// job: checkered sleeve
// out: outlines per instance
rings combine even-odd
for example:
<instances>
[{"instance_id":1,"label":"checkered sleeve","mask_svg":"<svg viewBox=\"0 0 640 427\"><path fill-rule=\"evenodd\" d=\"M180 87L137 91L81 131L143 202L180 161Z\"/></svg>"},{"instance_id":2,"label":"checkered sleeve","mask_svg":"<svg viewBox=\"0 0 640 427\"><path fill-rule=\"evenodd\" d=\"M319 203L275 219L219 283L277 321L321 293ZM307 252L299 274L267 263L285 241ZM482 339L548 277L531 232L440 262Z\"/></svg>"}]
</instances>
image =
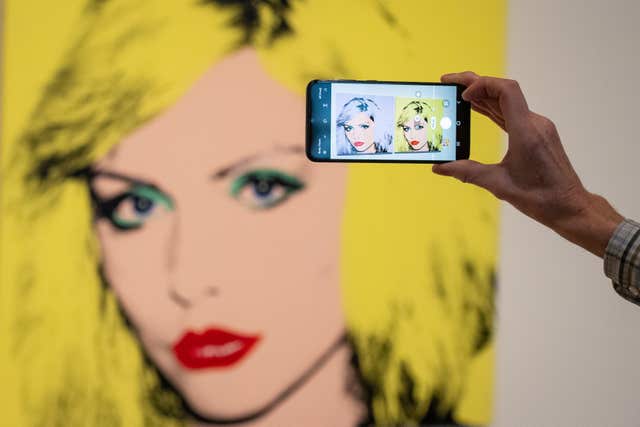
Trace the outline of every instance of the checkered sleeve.
<instances>
[{"instance_id":1,"label":"checkered sleeve","mask_svg":"<svg viewBox=\"0 0 640 427\"><path fill-rule=\"evenodd\" d=\"M631 220L626 219L617 227L606 248L604 258L604 268L606 276L612 280L613 286L616 292L626 299L636 304L640 305L640 224Z\"/></svg>"}]
</instances>

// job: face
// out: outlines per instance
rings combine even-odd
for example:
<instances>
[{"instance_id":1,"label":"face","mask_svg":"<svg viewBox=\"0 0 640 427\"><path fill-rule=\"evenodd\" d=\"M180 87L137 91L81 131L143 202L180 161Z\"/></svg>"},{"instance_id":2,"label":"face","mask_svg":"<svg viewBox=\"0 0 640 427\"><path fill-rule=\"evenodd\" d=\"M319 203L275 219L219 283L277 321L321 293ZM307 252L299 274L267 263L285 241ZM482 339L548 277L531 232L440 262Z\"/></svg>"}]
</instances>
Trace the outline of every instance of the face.
<instances>
[{"instance_id":1,"label":"face","mask_svg":"<svg viewBox=\"0 0 640 427\"><path fill-rule=\"evenodd\" d=\"M402 128L404 137L411 149L418 151L420 150L425 151L429 150L427 138L427 126L428 124L422 116L418 115L403 123Z\"/></svg>"},{"instance_id":2,"label":"face","mask_svg":"<svg viewBox=\"0 0 640 427\"><path fill-rule=\"evenodd\" d=\"M102 209L96 224L106 278L136 331L147 354L196 412L208 418L236 418L264 408L312 367L319 357L345 332L338 285L339 232L343 205L345 170L343 166L314 167L304 157L305 102L265 75L253 51L244 49L226 58L208 71L176 105L130 135L94 167L96 174L91 184ZM242 143L238 143L237 111L253 112L242 126Z\"/></svg>"},{"instance_id":3,"label":"face","mask_svg":"<svg viewBox=\"0 0 640 427\"><path fill-rule=\"evenodd\" d=\"M345 123L344 128L345 136L349 142L357 152L370 152L375 151L374 140L375 123L367 113L361 112Z\"/></svg>"}]
</instances>

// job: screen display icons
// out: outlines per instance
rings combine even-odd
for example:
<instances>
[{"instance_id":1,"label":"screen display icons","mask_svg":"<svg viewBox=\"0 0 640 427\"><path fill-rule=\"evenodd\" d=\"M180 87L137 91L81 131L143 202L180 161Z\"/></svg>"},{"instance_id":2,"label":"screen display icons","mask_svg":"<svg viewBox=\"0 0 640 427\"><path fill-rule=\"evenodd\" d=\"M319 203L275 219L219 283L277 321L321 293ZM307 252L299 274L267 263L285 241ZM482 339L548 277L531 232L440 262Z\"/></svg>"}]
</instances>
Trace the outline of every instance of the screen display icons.
<instances>
[{"instance_id":1,"label":"screen display icons","mask_svg":"<svg viewBox=\"0 0 640 427\"><path fill-rule=\"evenodd\" d=\"M403 161L428 160L456 160L456 145L450 142L456 140L456 127L461 125L456 116L457 88L449 85L426 85L342 82L316 82L316 90L312 91L313 114L311 124L316 141L312 151L318 158L342 160L377 160L390 159Z\"/></svg>"},{"instance_id":2,"label":"screen display icons","mask_svg":"<svg viewBox=\"0 0 640 427\"><path fill-rule=\"evenodd\" d=\"M442 129L446 130L450 128L452 123L451 124L451 119L447 116L446 116L441 119L440 124L442 128Z\"/></svg>"}]
</instances>

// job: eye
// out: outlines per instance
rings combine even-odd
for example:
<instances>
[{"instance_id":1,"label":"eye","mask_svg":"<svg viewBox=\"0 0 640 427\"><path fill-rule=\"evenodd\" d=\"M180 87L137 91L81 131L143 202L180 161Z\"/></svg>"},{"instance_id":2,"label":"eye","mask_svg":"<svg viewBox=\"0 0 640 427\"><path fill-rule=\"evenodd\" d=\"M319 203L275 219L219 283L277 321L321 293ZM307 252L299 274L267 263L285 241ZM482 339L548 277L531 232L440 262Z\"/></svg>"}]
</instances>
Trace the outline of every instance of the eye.
<instances>
[{"instance_id":1,"label":"eye","mask_svg":"<svg viewBox=\"0 0 640 427\"><path fill-rule=\"evenodd\" d=\"M344 125L344 128L345 132L351 132L353 130L353 126L349 125Z\"/></svg>"},{"instance_id":2,"label":"eye","mask_svg":"<svg viewBox=\"0 0 640 427\"><path fill-rule=\"evenodd\" d=\"M265 169L251 171L235 179L231 185L231 195L245 205L253 209L268 209L276 206L282 203L286 200L293 194L304 188L304 183L297 178L277 170Z\"/></svg>"},{"instance_id":3,"label":"eye","mask_svg":"<svg viewBox=\"0 0 640 427\"><path fill-rule=\"evenodd\" d=\"M371 125L365 124L361 124L360 127L364 129L368 129L370 126Z\"/></svg>"},{"instance_id":4,"label":"eye","mask_svg":"<svg viewBox=\"0 0 640 427\"><path fill-rule=\"evenodd\" d=\"M136 185L127 191L104 202L99 201L98 204L101 212L101 216L105 217L117 228L123 230L128 230L140 228L151 218L159 215L164 211L172 211L174 207L172 200L165 194L154 187L146 185Z\"/></svg>"},{"instance_id":5,"label":"eye","mask_svg":"<svg viewBox=\"0 0 640 427\"><path fill-rule=\"evenodd\" d=\"M425 127L421 124L417 124L415 127L416 130L420 130L424 128Z\"/></svg>"},{"instance_id":6,"label":"eye","mask_svg":"<svg viewBox=\"0 0 640 427\"><path fill-rule=\"evenodd\" d=\"M402 128L404 132L408 132L410 131L410 127L406 126L402 126Z\"/></svg>"}]
</instances>

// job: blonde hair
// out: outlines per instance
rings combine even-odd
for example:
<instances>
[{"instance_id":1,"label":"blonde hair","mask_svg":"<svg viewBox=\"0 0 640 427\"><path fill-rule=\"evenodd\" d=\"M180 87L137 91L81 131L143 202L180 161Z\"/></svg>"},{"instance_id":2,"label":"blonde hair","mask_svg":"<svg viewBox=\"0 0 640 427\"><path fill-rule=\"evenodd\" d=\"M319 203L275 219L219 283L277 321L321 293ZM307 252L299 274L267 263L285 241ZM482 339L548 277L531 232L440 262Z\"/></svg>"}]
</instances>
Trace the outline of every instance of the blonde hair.
<instances>
[{"instance_id":1,"label":"blonde hair","mask_svg":"<svg viewBox=\"0 0 640 427\"><path fill-rule=\"evenodd\" d=\"M254 27L235 26L242 6L223 7L214 2L143 0L96 1L86 10L78 36L32 114L25 131L8 146L4 170L2 281L8 346L21 405L18 416L28 425L170 425L183 423L184 407L146 358L113 295L100 276L100 254L93 231L91 208L83 171L114 147L123 137L173 104L203 72L242 44L250 43L258 52L265 70L276 80L302 96L308 79L334 77L416 80L397 58L410 58L410 41L420 42L423 32L416 11L422 4L417 0L395 12L374 1L321 0L292 3L289 9L279 9L256 1ZM489 422L490 405L463 401L475 387L477 394L490 393L491 380L470 378L474 358L491 347L496 227L496 205L486 194L433 177L425 168L407 165L402 168L351 166L347 185L342 254L342 291L349 332L376 424L417 423L430 407L434 413L477 424ZM360 31L369 35L369 44L354 52L343 40L357 40ZM376 11L356 27L350 17L368 7ZM372 211L377 213L373 229L358 220ZM381 47L393 53L396 62L386 61L377 52ZM323 15L332 19L332 25L320 25ZM413 215L431 219L412 224ZM482 363L482 370L491 369L491 361ZM406 53L396 47L408 45Z\"/></svg>"},{"instance_id":2,"label":"blonde hair","mask_svg":"<svg viewBox=\"0 0 640 427\"><path fill-rule=\"evenodd\" d=\"M434 105L435 102L443 102L439 100L412 100L404 105L400 111L396 121L395 142L395 150L399 152L411 152L412 149L405 137L402 127L409 120L413 121L418 116L425 120L430 126L436 115ZM437 122L434 129L427 126L428 138L428 145L431 150L434 147L441 147L442 139L442 130Z\"/></svg>"}]
</instances>

